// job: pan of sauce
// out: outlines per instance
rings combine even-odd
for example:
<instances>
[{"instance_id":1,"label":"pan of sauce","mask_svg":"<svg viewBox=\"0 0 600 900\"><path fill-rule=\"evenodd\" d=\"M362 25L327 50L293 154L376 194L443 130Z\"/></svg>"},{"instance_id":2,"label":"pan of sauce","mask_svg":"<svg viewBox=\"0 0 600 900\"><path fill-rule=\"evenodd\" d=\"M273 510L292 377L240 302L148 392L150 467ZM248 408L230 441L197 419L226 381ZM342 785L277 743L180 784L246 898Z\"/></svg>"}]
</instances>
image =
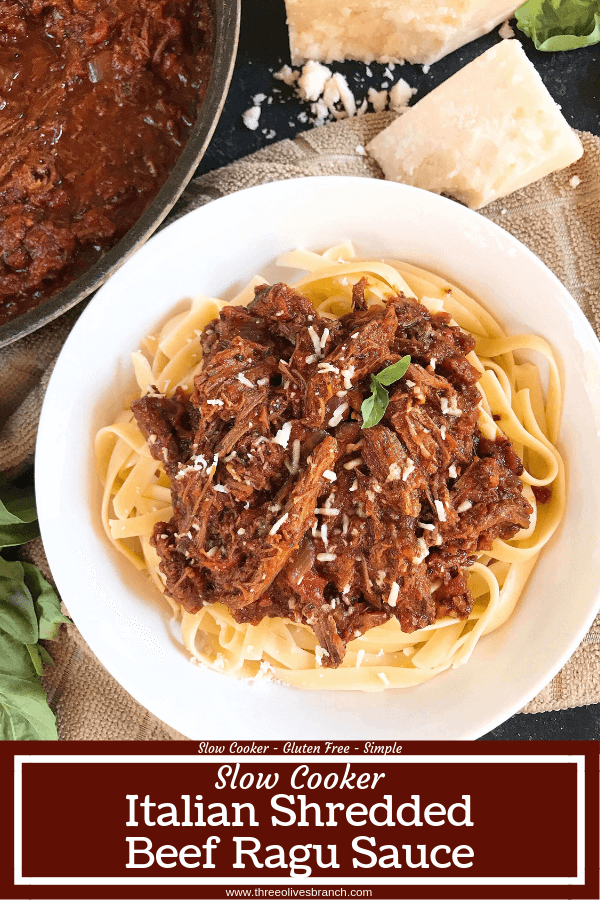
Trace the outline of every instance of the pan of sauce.
<instances>
[{"instance_id":1,"label":"pan of sauce","mask_svg":"<svg viewBox=\"0 0 600 900\"><path fill-rule=\"evenodd\" d=\"M194 172L214 132L227 93L235 59L239 28L240 0L56 0L51 5L33 0L5 0L0 11L0 129L4 148L0 164L0 347L31 333L67 311L93 292L149 237L171 209Z\"/></svg>"}]
</instances>

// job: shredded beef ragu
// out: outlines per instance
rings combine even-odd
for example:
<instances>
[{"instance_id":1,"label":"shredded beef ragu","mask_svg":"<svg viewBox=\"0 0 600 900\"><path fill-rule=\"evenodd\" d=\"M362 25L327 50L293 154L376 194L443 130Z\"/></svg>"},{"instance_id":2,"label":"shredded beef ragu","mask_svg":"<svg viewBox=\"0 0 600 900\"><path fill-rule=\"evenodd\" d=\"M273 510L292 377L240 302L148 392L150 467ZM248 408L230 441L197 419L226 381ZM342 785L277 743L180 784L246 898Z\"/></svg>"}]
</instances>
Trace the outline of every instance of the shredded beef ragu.
<instances>
[{"instance_id":1,"label":"shredded beef ragu","mask_svg":"<svg viewBox=\"0 0 600 900\"><path fill-rule=\"evenodd\" d=\"M189 398L180 388L172 399L150 393L131 406L154 457L162 462L172 482L174 518L156 526L153 536L168 594L191 613L214 601L225 604L236 621L257 624L266 616L280 616L311 626L325 652L322 665L339 666L348 641L395 616L406 633L427 626L443 615L464 619L473 606L465 574L477 551L491 549L494 538L509 539L528 524L532 509L522 494L521 463L508 439L486 440L478 430L478 373L464 357L474 346L473 338L449 324L448 314L430 314L424 306L400 294L381 307L364 308L364 284L353 291L354 312L332 322L318 317L310 300L284 284L258 287L251 308L227 307L203 332L204 367ZM370 392L370 376L408 354L413 359L405 376L390 389L390 404L380 424L362 431L361 403Z\"/></svg>"},{"instance_id":2,"label":"shredded beef ragu","mask_svg":"<svg viewBox=\"0 0 600 900\"><path fill-rule=\"evenodd\" d=\"M0 132L3 152L0 161L0 324L35 306L77 277L125 234L159 190L180 155L206 92L212 57L212 25L208 0L0 0Z\"/></svg>"}]
</instances>

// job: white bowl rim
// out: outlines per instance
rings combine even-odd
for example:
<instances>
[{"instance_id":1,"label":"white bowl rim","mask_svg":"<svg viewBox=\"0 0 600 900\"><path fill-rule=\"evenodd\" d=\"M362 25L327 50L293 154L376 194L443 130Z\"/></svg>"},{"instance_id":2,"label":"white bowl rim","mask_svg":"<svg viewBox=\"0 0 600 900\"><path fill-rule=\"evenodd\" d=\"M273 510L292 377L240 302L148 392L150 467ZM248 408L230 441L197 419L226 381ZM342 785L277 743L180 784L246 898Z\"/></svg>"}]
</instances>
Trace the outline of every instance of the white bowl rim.
<instances>
[{"instance_id":1,"label":"white bowl rim","mask_svg":"<svg viewBox=\"0 0 600 900\"><path fill-rule=\"evenodd\" d=\"M43 462L45 450L53 438L50 407L62 376L63 362L71 348L76 344L89 318L96 314L108 292L128 278L132 265L143 263L168 240L176 240L178 231L187 227L190 217L211 216L217 204L222 212L229 206L236 208L241 201L251 205L257 196L279 195L300 185L308 187L308 182L316 189L333 185L340 189L362 189L367 183L374 192L394 190L407 196L417 196L425 205L430 204L460 220L473 223L501 236L503 242L513 246L518 253L528 256L531 264L548 279L554 282L558 302L567 308L578 327L578 338L594 359L600 372L600 344L586 316L558 278L531 250L494 222L451 200L414 187L378 179L353 176L328 175L324 176L306 176L252 186L216 199L184 215L156 234L103 286L79 318L64 344L49 382L41 415L36 450L36 492L43 497L43 480L48 473ZM594 601L577 631L551 666L531 682L530 687L519 699L481 719L477 725L455 739L476 739L492 730L517 712L551 681L577 648L600 608L600 583ZM53 573L57 573L58 589L65 570L66 557L61 559L59 544L49 525L45 503L43 499L38 508L41 533ZM135 680L120 673L118 681L132 697L152 712L152 708L145 701L142 688ZM102 664L112 674L114 669L113 660L101 649L96 646L92 631L81 628L82 635Z\"/></svg>"}]
</instances>

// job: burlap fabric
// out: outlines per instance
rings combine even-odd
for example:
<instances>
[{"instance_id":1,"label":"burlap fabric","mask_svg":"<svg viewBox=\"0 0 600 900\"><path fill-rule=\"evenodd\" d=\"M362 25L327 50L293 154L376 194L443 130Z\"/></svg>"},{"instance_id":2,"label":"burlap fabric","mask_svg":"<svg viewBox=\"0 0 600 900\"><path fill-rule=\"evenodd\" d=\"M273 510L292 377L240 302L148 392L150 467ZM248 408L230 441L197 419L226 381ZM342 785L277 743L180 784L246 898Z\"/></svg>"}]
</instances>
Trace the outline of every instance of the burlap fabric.
<instances>
[{"instance_id":1,"label":"burlap fabric","mask_svg":"<svg viewBox=\"0 0 600 900\"><path fill-rule=\"evenodd\" d=\"M510 232L530 248L555 272L586 314L600 336L600 282L598 262L600 251L600 139L584 132L585 155L577 164L487 207L482 214ZM363 146L393 118L383 112L307 131L292 141L281 141L249 157L192 181L168 221L226 194L266 182L312 175L346 175L382 177L377 165L364 155ZM91 739L159 740L181 737L138 705L100 665L74 626L63 626L59 639L48 646L56 664L44 678L49 697L57 713L60 737L64 740ZM53 363L79 311L73 311L45 328L0 352L0 470L10 477L18 474L32 463L37 422L44 393ZM600 617L566 666L543 691L523 711L536 712L600 702ZM40 540L22 550L50 576ZM574 188L570 180L576 174L582 182Z\"/></svg>"}]
</instances>

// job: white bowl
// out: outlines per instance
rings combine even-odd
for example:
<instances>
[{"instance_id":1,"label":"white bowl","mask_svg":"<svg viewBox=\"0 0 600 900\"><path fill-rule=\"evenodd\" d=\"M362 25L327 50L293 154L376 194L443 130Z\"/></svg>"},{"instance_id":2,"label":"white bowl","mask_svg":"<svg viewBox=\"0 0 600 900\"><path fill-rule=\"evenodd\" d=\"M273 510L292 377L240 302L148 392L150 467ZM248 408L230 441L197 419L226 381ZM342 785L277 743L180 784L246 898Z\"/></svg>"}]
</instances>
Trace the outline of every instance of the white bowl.
<instances>
[{"instance_id":1,"label":"white bowl","mask_svg":"<svg viewBox=\"0 0 600 900\"><path fill-rule=\"evenodd\" d=\"M102 288L76 324L60 356L50 382L41 416L36 459L36 495L43 542L58 588L79 630L102 663L134 698L167 723L192 739L475 739L518 711L551 679L576 648L593 619L599 603L600 545L600 347L585 317L555 276L527 249L499 227L454 202L412 187L369 179L319 176L269 184L236 193L190 213L151 239ZM356 692L308 692L270 683L247 684L190 664L166 605L143 574L135 572L107 541L99 521L100 487L94 469L93 438L99 428L113 419L123 394L133 383L129 354L183 299L198 293L227 297L257 272L275 281L297 276L270 265L281 252L297 247L320 249L348 238L354 241L361 256L397 257L444 274L483 302L511 333L534 332L546 338L557 351L565 377L565 406L559 445L567 464L568 491L566 515L561 528L543 552L513 616L504 626L480 641L469 663L415 688L370 694Z\"/></svg>"}]
</instances>

